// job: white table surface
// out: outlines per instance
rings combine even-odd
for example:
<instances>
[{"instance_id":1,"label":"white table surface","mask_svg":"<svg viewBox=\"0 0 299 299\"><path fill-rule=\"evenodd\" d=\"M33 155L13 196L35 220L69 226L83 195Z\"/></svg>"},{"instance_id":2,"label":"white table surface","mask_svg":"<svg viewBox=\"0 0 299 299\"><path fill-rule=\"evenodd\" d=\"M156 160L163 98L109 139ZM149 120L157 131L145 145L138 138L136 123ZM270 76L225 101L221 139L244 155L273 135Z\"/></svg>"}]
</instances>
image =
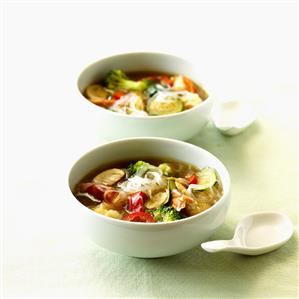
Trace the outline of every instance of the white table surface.
<instances>
[{"instance_id":1,"label":"white table surface","mask_svg":"<svg viewBox=\"0 0 299 299\"><path fill-rule=\"evenodd\" d=\"M260 208L284 212L296 223L297 216L296 191L297 167L297 49L295 1L231 2L165 2L161 4L141 2L87 2L5 1L4 6L4 39L2 44L4 69L2 113L3 127L3 142L1 142L4 171L1 221L2 225L3 297L73 297L132 298L143 297L168 298L222 297L233 298L296 297L296 278L285 279L284 289L277 283L270 280L271 290L246 276L238 278L237 284L228 279L221 282L229 288L214 293L213 285L201 287L192 280L175 293L167 292L155 277L155 272L172 275L165 261L149 263L141 260L132 261L98 248L80 233L80 225L67 211L67 175L71 165L81 154L103 141L86 115L82 115L75 81L84 66L104 56L127 51L162 51L182 56L196 63L204 79L217 97L246 99L252 102L258 113L258 121L243 134L232 138L222 137L211 124L204 133L190 141L211 151L224 161L231 172L234 189L231 208L226 223L216 237L229 237L237 221L243 216ZM162 288L151 293L149 283L141 288L137 281L130 282L120 269L131 265L134 279L146 280L146 273ZM272 273L277 280L289 273L283 268L275 277L275 258L266 260L272 265ZM179 260L182 267L196 267L196 259L190 265L186 254ZM293 275L299 269L295 251L290 251L294 268ZM206 254L205 266L212 262L215 256ZM109 272L109 265L104 263L107 258L117 274ZM168 285L178 277L183 284L183 276L175 276L167 281ZM239 204L245 197L252 204ZM242 261L229 255L233 262L239 261L242 269ZM248 169L247 175L242 177L243 169ZM223 273L219 277L225 278L229 274ZM250 280L250 290L245 284Z\"/></svg>"}]
</instances>

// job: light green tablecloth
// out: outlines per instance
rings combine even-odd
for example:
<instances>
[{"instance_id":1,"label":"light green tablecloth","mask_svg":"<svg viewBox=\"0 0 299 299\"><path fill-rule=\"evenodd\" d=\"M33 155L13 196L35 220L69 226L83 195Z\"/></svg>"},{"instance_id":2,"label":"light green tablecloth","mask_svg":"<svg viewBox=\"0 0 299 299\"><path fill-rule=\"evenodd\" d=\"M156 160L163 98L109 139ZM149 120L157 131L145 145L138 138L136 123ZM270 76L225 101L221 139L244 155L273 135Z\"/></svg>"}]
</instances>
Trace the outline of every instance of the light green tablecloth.
<instances>
[{"instance_id":1,"label":"light green tablecloth","mask_svg":"<svg viewBox=\"0 0 299 299\"><path fill-rule=\"evenodd\" d=\"M9 230L6 242L5 294L9 297L15 296L42 297L46 295L52 297L68 297L135 298L281 298L295 298L298 294L298 272L297 239L295 235L285 246L274 252L261 256L251 257L228 253L209 254L198 248L172 257L157 259L138 259L119 255L97 247L77 230L76 220L71 218L65 219L65 214L57 210L57 203L60 197L47 202L47 213L41 215L33 214L32 210L39 200L45 203L40 192L38 199L23 204L19 201L19 211L12 211L8 205L8 215L14 219L7 223ZM224 161L231 174L233 190L231 204L225 223L211 239L223 239L232 237L233 230L239 219L251 212L269 210L282 212L288 215L295 224L297 213L296 175L296 150L293 119L277 119L276 124L268 123L265 114L263 121L259 120L243 134L233 137L223 137L211 124L204 133L190 141L207 149ZM34 221L29 224L26 214L27 212ZM21 222L15 228L13 224L18 217ZM22 187L24 193L32 187L27 185Z\"/></svg>"}]
</instances>

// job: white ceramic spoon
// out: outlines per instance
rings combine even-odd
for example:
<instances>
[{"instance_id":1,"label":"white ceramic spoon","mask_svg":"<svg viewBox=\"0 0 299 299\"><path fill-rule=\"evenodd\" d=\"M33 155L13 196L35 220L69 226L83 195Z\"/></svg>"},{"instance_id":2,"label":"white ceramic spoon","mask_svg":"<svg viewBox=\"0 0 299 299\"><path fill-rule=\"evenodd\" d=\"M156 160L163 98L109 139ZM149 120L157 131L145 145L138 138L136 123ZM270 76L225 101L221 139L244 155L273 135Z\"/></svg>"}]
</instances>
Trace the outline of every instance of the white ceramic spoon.
<instances>
[{"instance_id":1,"label":"white ceramic spoon","mask_svg":"<svg viewBox=\"0 0 299 299\"><path fill-rule=\"evenodd\" d=\"M213 108L212 113L212 119L217 129L222 133L226 135L236 135L242 132L254 122L256 118L256 114L252 106L248 103L236 100L228 100L216 102Z\"/></svg>"},{"instance_id":2,"label":"white ceramic spoon","mask_svg":"<svg viewBox=\"0 0 299 299\"><path fill-rule=\"evenodd\" d=\"M266 253L276 249L281 246L289 240L293 233L293 226L288 217L282 214L273 212L265 212L263 213L257 213L251 214L242 219L237 226L232 240L221 240L206 242L201 244L201 247L205 250L212 253L222 251L233 252L248 255L257 255Z\"/></svg>"}]
</instances>

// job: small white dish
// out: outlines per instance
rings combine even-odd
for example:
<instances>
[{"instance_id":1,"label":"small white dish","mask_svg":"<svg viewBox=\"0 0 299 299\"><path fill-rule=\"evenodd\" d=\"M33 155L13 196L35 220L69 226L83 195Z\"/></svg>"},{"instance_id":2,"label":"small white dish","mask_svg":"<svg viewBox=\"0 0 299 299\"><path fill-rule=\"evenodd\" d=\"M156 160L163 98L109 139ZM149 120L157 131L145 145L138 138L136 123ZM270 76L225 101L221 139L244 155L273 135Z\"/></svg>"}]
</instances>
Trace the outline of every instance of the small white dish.
<instances>
[{"instance_id":1,"label":"small white dish","mask_svg":"<svg viewBox=\"0 0 299 299\"><path fill-rule=\"evenodd\" d=\"M261 213L256 213L248 215L240 221L236 229L232 240L219 240L202 243L201 246L204 250L211 253L223 251L232 252L248 255L260 255L275 250L287 242L291 237L293 233L293 226L290 220L287 216L280 213L272 212L265 212Z\"/></svg>"},{"instance_id":2,"label":"small white dish","mask_svg":"<svg viewBox=\"0 0 299 299\"><path fill-rule=\"evenodd\" d=\"M256 113L251 105L242 101L236 100L227 100L225 101L220 101L215 103L212 112L212 119L216 128L220 130L223 134L232 136L240 133L248 127L255 121L256 117Z\"/></svg>"}]
</instances>

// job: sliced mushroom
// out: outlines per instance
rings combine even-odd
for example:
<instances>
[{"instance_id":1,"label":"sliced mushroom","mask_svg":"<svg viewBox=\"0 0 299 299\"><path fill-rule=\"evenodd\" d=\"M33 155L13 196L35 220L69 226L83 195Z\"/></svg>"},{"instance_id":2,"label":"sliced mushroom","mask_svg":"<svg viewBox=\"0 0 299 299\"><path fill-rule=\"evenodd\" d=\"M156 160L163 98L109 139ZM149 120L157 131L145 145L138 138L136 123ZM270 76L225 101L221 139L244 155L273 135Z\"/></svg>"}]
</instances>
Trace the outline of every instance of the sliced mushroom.
<instances>
[{"instance_id":1,"label":"sliced mushroom","mask_svg":"<svg viewBox=\"0 0 299 299\"><path fill-rule=\"evenodd\" d=\"M91 100L94 100L103 99L107 98L108 94L106 90L100 85L96 84L91 84L93 85L88 86L85 91L86 96Z\"/></svg>"},{"instance_id":2,"label":"sliced mushroom","mask_svg":"<svg viewBox=\"0 0 299 299\"><path fill-rule=\"evenodd\" d=\"M154 195L145 203L145 207L148 209L155 209L168 202L170 194L169 193L169 189L166 190L161 192L159 192Z\"/></svg>"},{"instance_id":3,"label":"sliced mushroom","mask_svg":"<svg viewBox=\"0 0 299 299\"><path fill-rule=\"evenodd\" d=\"M123 170L115 168L111 169L109 169L105 171L102 172L95 177L94 176L93 182L101 184L108 186L112 186L113 185L120 180L125 176L125 172Z\"/></svg>"},{"instance_id":4,"label":"sliced mushroom","mask_svg":"<svg viewBox=\"0 0 299 299\"><path fill-rule=\"evenodd\" d=\"M108 98L109 96L109 94L101 85L95 84L88 86L85 92L86 97L93 103L102 107L107 108L111 106L115 103L115 100Z\"/></svg>"}]
</instances>

